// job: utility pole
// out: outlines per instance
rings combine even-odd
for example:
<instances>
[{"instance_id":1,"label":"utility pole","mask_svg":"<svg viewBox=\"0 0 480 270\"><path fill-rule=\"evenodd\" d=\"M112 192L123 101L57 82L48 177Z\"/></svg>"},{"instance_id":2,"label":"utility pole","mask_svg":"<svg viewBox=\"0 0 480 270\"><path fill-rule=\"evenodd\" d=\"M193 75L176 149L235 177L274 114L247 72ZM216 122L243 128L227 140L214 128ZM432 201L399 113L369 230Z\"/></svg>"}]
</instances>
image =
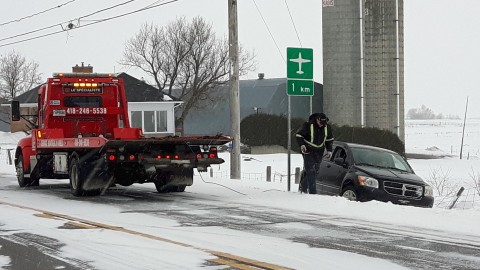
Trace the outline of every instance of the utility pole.
<instances>
[{"instance_id":1,"label":"utility pole","mask_svg":"<svg viewBox=\"0 0 480 270\"><path fill-rule=\"evenodd\" d=\"M465 126L467 113L468 105L468 96L467 96L465 112L463 126L462 137L461 141L460 154L460 161L462 158L463 148L464 136Z\"/></svg>"},{"instance_id":2,"label":"utility pole","mask_svg":"<svg viewBox=\"0 0 480 270\"><path fill-rule=\"evenodd\" d=\"M238 30L237 7L237 0L228 0L228 7L229 29L229 48L230 68L229 75L231 92L230 97L231 136L233 137L232 147L230 155L230 170L231 168L230 177L233 179L241 179L241 175L240 134L240 109L239 86L239 74L238 51Z\"/></svg>"}]
</instances>

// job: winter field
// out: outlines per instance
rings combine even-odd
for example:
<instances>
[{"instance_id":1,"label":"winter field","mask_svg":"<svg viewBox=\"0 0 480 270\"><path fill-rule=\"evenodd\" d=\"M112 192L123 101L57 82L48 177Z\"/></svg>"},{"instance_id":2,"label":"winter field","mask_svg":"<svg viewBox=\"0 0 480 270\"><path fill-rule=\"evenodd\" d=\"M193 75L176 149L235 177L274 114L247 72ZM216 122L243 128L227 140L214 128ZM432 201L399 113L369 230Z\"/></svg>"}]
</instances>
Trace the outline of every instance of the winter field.
<instances>
[{"instance_id":1,"label":"winter field","mask_svg":"<svg viewBox=\"0 0 480 270\"><path fill-rule=\"evenodd\" d=\"M406 153L421 153L435 155L443 158L437 159L413 159L409 161L416 172L425 180L432 185L436 194L436 206L446 208L451 202L460 188L464 186L464 190L455 207L464 209L469 208L473 208L480 209L480 119L476 118L472 119L466 119L464 131L463 128L463 120L447 120L443 119L435 120L406 120ZM461 149L462 141L462 133L464 134L463 139L463 149Z\"/></svg>"}]
</instances>

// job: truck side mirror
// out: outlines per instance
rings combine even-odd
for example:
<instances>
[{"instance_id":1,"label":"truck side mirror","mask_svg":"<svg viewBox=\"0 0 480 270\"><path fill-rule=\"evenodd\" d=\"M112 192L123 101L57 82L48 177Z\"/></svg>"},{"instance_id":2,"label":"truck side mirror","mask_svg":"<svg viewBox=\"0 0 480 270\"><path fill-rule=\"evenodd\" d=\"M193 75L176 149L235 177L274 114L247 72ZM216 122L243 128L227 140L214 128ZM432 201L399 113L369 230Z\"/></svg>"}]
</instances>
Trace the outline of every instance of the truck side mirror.
<instances>
[{"instance_id":1,"label":"truck side mirror","mask_svg":"<svg viewBox=\"0 0 480 270\"><path fill-rule=\"evenodd\" d=\"M16 100L12 100L11 105L11 120L14 121L20 121L21 118L20 113L20 102Z\"/></svg>"}]
</instances>

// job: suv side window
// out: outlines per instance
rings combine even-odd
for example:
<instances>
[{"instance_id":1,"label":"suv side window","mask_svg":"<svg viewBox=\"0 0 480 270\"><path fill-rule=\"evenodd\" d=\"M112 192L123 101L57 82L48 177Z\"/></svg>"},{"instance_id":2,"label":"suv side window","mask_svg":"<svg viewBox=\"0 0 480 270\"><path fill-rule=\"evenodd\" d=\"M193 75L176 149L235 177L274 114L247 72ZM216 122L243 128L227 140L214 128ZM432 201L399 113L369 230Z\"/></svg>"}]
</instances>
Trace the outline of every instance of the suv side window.
<instances>
[{"instance_id":1,"label":"suv side window","mask_svg":"<svg viewBox=\"0 0 480 270\"><path fill-rule=\"evenodd\" d=\"M332 160L335 160L337 158L342 158L344 162L347 160L347 155L345 149L339 146L337 146L334 151L333 155L332 156Z\"/></svg>"}]
</instances>

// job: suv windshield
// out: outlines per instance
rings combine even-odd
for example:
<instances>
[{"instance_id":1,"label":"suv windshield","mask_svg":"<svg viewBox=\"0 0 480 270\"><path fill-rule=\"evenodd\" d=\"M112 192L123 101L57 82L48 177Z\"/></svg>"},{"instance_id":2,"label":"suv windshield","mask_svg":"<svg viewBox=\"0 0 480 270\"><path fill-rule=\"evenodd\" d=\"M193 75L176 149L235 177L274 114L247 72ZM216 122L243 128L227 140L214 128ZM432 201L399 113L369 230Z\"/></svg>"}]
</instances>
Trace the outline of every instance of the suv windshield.
<instances>
[{"instance_id":1,"label":"suv windshield","mask_svg":"<svg viewBox=\"0 0 480 270\"><path fill-rule=\"evenodd\" d=\"M361 165L366 165L384 168L399 170L407 172L413 173L412 169L406 161L399 154L375 149L361 148L351 148L355 165L356 164Z\"/></svg>"}]
</instances>

